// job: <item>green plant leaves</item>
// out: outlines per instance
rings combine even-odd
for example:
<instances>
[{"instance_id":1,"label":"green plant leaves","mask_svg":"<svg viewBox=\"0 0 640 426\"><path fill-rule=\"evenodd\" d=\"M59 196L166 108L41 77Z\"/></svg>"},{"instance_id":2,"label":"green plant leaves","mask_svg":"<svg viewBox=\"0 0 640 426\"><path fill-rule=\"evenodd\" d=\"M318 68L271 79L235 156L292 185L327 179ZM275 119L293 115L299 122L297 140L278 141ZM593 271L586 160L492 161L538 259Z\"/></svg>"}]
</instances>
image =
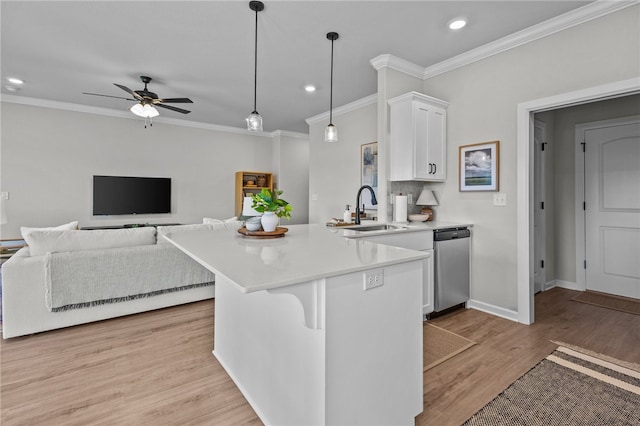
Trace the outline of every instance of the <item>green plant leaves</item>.
<instances>
[{"instance_id":1,"label":"green plant leaves","mask_svg":"<svg viewBox=\"0 0 640 426\"><path fill-rule=\"evenodd\" d=\"M283 191L277 190L273 191L267 188L263 188L260 192L252 195L252 208L260 213L271 212L275 213L279 217L284 217L289 220L291 213L293 210L292 206L285 200L278 197L283 193Z\"/></svg>"}]
</instances>

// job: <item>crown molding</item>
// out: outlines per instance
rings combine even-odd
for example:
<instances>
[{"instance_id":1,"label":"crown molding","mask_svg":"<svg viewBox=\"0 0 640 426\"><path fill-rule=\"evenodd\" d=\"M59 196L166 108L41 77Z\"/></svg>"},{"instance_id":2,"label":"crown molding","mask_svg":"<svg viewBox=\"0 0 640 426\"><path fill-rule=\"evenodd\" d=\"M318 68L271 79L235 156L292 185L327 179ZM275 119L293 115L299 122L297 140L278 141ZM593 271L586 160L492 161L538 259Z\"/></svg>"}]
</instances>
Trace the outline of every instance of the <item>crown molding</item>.
<instances>
[{"instance_id":1,"label":"crown molding","mask_svg":"<svg viewBox=\"0 0 640 426\"><path fill-rule=\"evenodd\" d=\"M281 130L278 130L271 132L270 136L274 138L279 137L286 137L303 139L308 140L309 138L309 134L296 132L286 131Z\"/></svg>"},{"instance_id":2,"label":"crown molding","mask_svg":"<svg viewBox=\"0 0 640 426\"><path fill-rule=\"evenodd\" d=\"M368 96L344 105L333 109L333 117L338 116L361 108L372 104L376 104L378 100L377 94L373 94ZM329 113L328 111L306 119L307 125L315 124L321 121L329 119Z\"/></svg>"},{"instance_id":3,"label":"crown molding","mask_svg":"<svg viewBox=\"0 0 640 426\"><path fill-rule=\"evenodd\" d=\"M132 120L140 120L141 118L135 116L127 111L117 110L48 100L7 94L2 94L0 97L0 102L4 102L32 106L99 115ZM186 120L167 117L159 116L152 119L156 123L160 123L193 128L231 133L243 134L271 138L277 135L282 135L299 138L308 138L308 134L285 131L263 132L251 132L246 129Z\"/></svg>"},{"instance_id":4,"label":"crown molding","mask_svg":"<svg viewBox=\"0 0 640 426\"><path fill-rule=\"evenodd\" d=\"M390 54L382 54L370 60L370 64L378 71L383 68L387 67L414 77L424 79L425 68L408 61L392 55Z\"/></svg>"},{"instance_id":5,"label":"crown molding","mask_svg":"<svg viewBox=\"0 0 640 426\"><path fill-rule=\"evenodd\" d=\"M427 79L456 69L545 37L632 6L640 4L640 0L597 0L584 6L512 34L480 47L471 50L426 68L423 73L422 78Z\"/></svg>"}]
</instances>

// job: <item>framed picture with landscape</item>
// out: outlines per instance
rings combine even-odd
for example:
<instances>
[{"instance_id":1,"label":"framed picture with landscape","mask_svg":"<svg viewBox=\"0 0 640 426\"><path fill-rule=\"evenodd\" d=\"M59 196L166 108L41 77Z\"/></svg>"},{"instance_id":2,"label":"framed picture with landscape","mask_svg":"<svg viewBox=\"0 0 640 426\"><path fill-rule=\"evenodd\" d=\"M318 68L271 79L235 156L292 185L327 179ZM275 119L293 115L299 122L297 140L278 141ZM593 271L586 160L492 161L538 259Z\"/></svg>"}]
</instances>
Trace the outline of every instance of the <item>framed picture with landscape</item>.
<instances>
[{"instance_id":1,"label":"framed picture with landscape","mask_svg":"<svg viewBox=\"0 0 640 426\"><path fill-rule=\"evenodd\" d=\"M360 159L361 167L361 185L368 185L372 187L377 198L378 194L378 142L372 142L361 145ZM362 201L366 209L377 209L377 207L371 204L369 196L363 196Z\"/></svg>"},{"instance_id":2,"label":"framed picture with landscape","mask_svg":"<svg viewBox=\"0 0 640 426\"><path fill-rule=\"evenodd\" d=\"M459 175L460 191L499 191L499 141L487 142L462 146L459 147Z\"/></svg>"}]
</instances>

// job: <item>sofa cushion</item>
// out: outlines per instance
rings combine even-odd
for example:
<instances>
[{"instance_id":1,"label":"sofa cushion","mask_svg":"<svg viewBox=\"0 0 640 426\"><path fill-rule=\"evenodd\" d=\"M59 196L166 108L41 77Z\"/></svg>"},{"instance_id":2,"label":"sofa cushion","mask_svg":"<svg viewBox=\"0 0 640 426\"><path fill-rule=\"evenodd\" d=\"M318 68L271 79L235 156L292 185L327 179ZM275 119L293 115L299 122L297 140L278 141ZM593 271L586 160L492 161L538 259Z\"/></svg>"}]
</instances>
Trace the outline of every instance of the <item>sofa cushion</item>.
<instances>
[{"instance_id":1,"label":"sofa cushion","mask_svg":"<svg viewBox=\"0 0 640 426\"><path fill-rule=\"evenodd\" d=\"M45 254L49 252L65 252L114 248L135 246L142 245L152 245L156 243L156 230L152 227L141 227L139 228L113 229L101 230L55 230L33 231L29 233L25 236L25 240L29 246L31 255L36 256Z\"/></svg>"},{"instance_id":2,"label":"sofa cushion","mask_svg":"<svg viewBox=\"0 0 640 426\"><path fill-rule=\"evenodd\" d=\"M201 231L210 231L214 228L207 224L189 224L187 225L182 225L160 226L157 227L157 244L171 244L163 237L165 236L174 235L184 233L196 232Z\"/></svg>"},{"instance_id":3,"label":"sofa cushion","mask_svg":"<svg viewBox=\"0 0 640 426\"><path fill-rule=\"evenodd\" d=\"M78 221L72 221L72 222L54 227L39 227L41 228L33 227L20 227L20 231L23 238L25 240L27 235L33 231L37 231L60 230L78 230Z\"/></svg>"},{"instance_id":4,"label":"sofa cushion","mask_svg":"<svg viewBox=\"0 0 640 426\"><path fill-rule=\"evenodd\" d=\"M231 229L235 230L240 228L243 224L243 221L239 221L236 216L228 219L224 220L209 218L203 218L203 223L206 224L211 225L212 229Z\"/></svg>"}]
</instances>

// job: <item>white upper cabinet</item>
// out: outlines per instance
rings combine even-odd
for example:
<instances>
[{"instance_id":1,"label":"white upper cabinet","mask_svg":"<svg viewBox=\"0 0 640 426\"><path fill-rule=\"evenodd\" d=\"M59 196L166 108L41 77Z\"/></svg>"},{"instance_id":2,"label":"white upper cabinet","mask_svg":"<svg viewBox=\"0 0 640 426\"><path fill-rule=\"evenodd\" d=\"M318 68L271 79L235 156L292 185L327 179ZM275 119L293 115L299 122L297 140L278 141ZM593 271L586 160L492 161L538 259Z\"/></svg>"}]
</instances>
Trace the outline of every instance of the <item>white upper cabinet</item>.
<instances>
[{"instance_id":1,"label":"white upper cabinet","mask_svg":"<svg viewBox=\"0 0 640 426\"><path fill-rule=\"evenodd\" d=\"M416 92L411 92L389 100L390 110L390 181L405 181L409 180L426 181L444 181L446 177L446 114L447 102Z\"/></svg>"}]
</instances>

